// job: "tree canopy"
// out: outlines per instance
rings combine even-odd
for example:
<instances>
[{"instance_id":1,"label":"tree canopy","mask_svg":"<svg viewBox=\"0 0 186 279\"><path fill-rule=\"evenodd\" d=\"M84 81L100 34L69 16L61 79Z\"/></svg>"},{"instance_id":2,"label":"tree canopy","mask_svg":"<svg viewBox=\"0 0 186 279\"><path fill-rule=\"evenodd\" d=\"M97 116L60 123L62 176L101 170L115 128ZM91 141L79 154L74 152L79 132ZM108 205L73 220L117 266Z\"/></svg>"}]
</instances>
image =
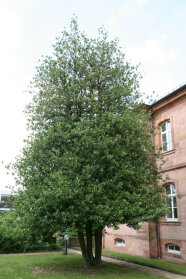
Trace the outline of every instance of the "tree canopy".
<instances>
[{"instance_id":1,"label":"tree canopy","mask_svg":"<svg viewBox=\"0 0 186 279\"><path fill-rule=\"evenodd\" d=\"M161 188L158 182L159 176L159 168L156 163L159 153L153 145L151 139L152 128L150 126L149 115L140 102L139 86L137 69L127 62L117 40L109 41L107 33L101 27L97 38L88 38L86 34L79 31L76 19L72 19L69 32L64 30L61 37L57 39L52 56L47 56L42 60L37 68L37 73L32 83L31 92L33 96L32 102L27 106L26 112L30 134L21 156L17 158L15 166L17 184L22 185L17 202L17 210L27 224L35 230L40 230L51 233L70 228L77 231L86 266L100 265L101 253L102 230L106 226L117 226L122 223L137 229L141 221L156 220L164 214L164 203L161 193ZM93 234L95 238L96 248L94 257L92 251L92 238ZM85 245L84 234L88 239Z\"/></svg>"}]
</instances>

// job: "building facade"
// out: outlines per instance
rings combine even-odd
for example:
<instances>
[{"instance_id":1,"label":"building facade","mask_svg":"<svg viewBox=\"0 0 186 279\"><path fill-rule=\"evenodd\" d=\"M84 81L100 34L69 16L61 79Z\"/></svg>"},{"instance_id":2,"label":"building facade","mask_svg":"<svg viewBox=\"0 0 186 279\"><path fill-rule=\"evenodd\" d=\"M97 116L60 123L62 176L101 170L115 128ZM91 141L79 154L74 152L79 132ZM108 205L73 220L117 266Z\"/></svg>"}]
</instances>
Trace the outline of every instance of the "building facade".
<instances>
[{"instance_id":1,"label":"building facade","mask_svg":"<svg viewBox=\"0 0 186 279\"><path fill-rule=\"evenodd\" d=\"M4 192L0 192L0 212L3 211L8 211L13 208L12 207L11 194L9 192L3 191Z\"/></svg>"},{"instance_id":2,"label":"building facade","mask_svg":"<svg viewBox=\"0 0 186 279\"><path fill-rule=\"evenodd\" d=\"M150 223L143 223L140 230L137 231L129 228L125 225L120 225L119 229L115 230L112 228L106 228L103 237L103 248L136 255L154 258L171 259L182 262L186 262L186 84L159 100L150 107L152 110L152 118L155 122L155 126L157 127L157 132L153 139L154 144L159 147L162 147L162 151L164 158L166 161L163 167L162 174L169 177L165 185L165 194L167 198L167 206L169 210L166 216L161 221L159 224Z\"/></svg>"}]
</instances>

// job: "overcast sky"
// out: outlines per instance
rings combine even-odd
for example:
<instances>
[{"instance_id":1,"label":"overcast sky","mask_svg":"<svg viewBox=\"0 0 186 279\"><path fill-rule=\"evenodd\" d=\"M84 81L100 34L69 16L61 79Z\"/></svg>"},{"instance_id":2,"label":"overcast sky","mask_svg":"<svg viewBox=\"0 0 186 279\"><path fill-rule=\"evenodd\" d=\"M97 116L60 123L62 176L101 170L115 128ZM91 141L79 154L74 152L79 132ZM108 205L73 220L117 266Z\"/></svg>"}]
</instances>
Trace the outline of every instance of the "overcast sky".
<instances>
[{"instance_id":1,"label":"overcast sky","mask_svg":"<svg viewBox=\"0 0 186 279\"><path fill-rule=\"evenodd\" d=\"M89 0L0 0L0 34L1 38L0 49L0 125L1 129L0 146L0 161L9 162L13 161L16 155L18 155L23 145L23 140L26 136L26 125L23 111L26 103L28 103L30 96L25 92L34 74L36 65L41 56L51 54L52 50L52 46L55 42L55 38L59 36L64 27L69 27L70 21L74 13L78 18L79 26L81 30L86 32L90 36L96 36L98 28L103 25L108 30L110 38L119 37L121 46L123 47L128 59L134 64L140 63L140 71L143 76L141 83L141 91L145 94L150 94L154 91L157 95L161 96L171 91L182 84L186 83L186 77L185 73L186 65L186 41L185 37L186 23L185 17L186 13L186 0ZM0 191L4 191L6 185L13 184L13 179L6 175L4 168L0 165Z\"/></svg>"}]
</instances>

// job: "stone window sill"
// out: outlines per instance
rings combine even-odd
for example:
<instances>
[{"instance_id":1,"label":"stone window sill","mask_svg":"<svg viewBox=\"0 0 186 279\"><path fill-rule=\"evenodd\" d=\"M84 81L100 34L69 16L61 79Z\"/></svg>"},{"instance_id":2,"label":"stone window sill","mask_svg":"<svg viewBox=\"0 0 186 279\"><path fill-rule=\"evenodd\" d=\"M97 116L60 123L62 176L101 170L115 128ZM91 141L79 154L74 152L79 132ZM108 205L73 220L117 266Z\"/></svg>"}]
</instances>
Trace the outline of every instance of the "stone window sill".
<instances>
[{"instance_id":1,"label":"stone window sill","mask_svg":"<svg viewBox=\"0 0 186 279\"><path fill-rule=\"evenodd\" d=\"M177 226L181 226L182 222L180 222L174 221L176 222L172 221L164 221L166 222L161 222L161 225L168 225Z\"/></svg>"},{"instance_id":2,"label":"stone window sill","mask_svg":"<svg viewBox=\"0 0 186 279\"><path fill-rule=\"evenodd\" d=\"M165 156L175 153L175 149L174 149L167 151L161 153Z\"/></svg>"}]
</instances>

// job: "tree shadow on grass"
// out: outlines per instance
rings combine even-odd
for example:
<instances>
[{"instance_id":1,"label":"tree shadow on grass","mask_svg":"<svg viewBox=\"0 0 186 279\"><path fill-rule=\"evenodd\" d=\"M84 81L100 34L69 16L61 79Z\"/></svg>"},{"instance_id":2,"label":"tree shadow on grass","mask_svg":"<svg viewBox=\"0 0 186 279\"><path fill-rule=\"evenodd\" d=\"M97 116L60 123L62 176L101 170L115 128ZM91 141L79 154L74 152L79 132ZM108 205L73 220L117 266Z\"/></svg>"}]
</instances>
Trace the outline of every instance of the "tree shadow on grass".
<instances>
[{"instance_id":1,"label":"tree shadow on grass","mask_svg":"<svg viewBox=\"0 0 186 279\"><path fill-rule=\"evenodd\" d=\"M54 277L51 275L62 276L65 278L83 278L90 279L88 278L117 279L121 278L124 279L147 279L145 278L152 279L156 279L161 277L141 272L137 270L118 266L114 264L106 263L102 262L101 266L98 268L90 267L92 268L85 268L83 262L82 258L78 255L58 255L52 257L45 262L43 260L40 264L35 265L31 272L38 275L43 275L52 276L52 278L62 278L60 277Z\"/></svg>"}]
</instances>

